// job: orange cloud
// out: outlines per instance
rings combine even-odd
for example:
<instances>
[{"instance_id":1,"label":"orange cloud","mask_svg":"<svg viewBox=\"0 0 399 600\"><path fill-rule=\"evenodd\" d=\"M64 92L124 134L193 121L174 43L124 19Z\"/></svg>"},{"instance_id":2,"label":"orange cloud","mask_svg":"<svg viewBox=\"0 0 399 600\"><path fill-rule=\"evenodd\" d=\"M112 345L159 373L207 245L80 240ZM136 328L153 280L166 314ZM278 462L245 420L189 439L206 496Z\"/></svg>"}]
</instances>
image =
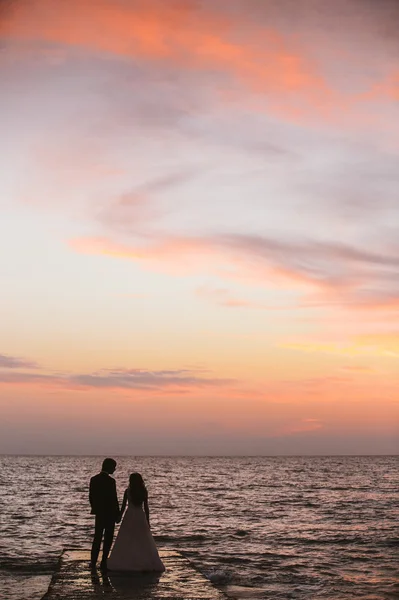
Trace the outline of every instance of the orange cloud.
<instances>
[{"instance_id":1,"label":"orange cloud","mask_svg":"<svg viewBox=\"0 0 399 600\"><path fill-rule=\"evenodd\" d=\"M331 305L352 308L382 307L395 309L398 304L397 275L398 259L393 256L373 253L337 243L321 242L300 242L272 239L248 235L178 236L169 235L158 239L148 236L142 244L128 245L111 241L106 238L83 238L70 240L69 244L75 251L90 254L98 254L147 262L158 268L166 268L169 272L181 274L205 268L224 278L231 278L261 284L265 281L280 288L286 287L312 293L305 302L297 305L301 308L310 307L321 302L326 306ZM384 277L383 284L389 283L392 289L379 291L379 277ZM248 304L238 299L231 298L232 304ZM375 286L375 293L369 294L370 284ZM226 302L228 298L220 299L220 292L218 300ZM366 283L369 288L362 289Z\"/></svg>"},{"instance_id":2,"label":"orange cloud","mask_svg":"<svg viewBox=\"0 0 399 600\"><path fill-rule=\"evenodd\" d=\"M365 352L380 354L384 356L389 356L399 358L399 332L384 334L385 333L371 334L365 334L355 337L354 344L358 347L364 349Z\"/></svg>"},{"instance_id":3,"label":"orange cloud","mask_svg":"<svg viewBox=\"0 0 399 600\"><path fill-rule=\"evenodd\" d=\"M301 342L288 342L279 344L279 347L303 352L316 353L322 353L352 357L361 355L379 357L390 357L399 358L399 332L392 334L383 334L361 335L354 338L347 342L338 343L334 342L313 342L307 341Z\"/></svg>"},{"instance_id":4,"label":"orange cloud","mask_svg":"<svg viewBox=\"0 0 399 600\"><path fill-rule=\"evenodd\" d=\"M297 36L283 34L271 26L266 27L258 22L216 10L204 5L197 9L181 2L157 0L137 0L129 5L121 1L95 0L58 0L56 7L52 0L29 0L15 3L15 8L6 14L0 27L0 36L13 41L55 43L149 61L175 64L184 69L225 74L231 78L231 82L252 90L268 94L268 108L295 121L306 116L312 118L316 114L328 120L342 117L345 110L353 116L355 105L368 99L367 95L344 94L330 84L322 73L317 60L309 57ZM386 85L375 83L370 88L370 95L386 94ZM225 81L223 99L235 92ZM263 111L265 106L263 98L258 107Z\"/></svg>"},{"instance_id":5,"label":"orange cloud","mask_svg":"<svg viewBox=\"0 0 399 600\"><path fill-rule=\"evenodd\" d=\"M383 80L375 83L374 83L368 91L362 94L358 96L360 100L373 100L385 97L395 101L399 101L399 72L395 71Z\"/></svg>"},{"instance_id":6,"label":"orange cloud","mask_svg":"<svg viewBox=\"0 0 399 600\"><path fill-rule=\"evenodd\" d=\"M279 32L251 25L252 39L240 44L234 40L234 28L239 24L230 17L210 10L184 10L182 3L157 1L137 0L129 6L121 2L98 1L82 1L77 4L66 0L58 0L56 10L51 0L37 0L27 3L21 2L3 20L0 32L4 37L17 39L46 41L95 49L125 56L178 60L181 64L200 69L219 68L239 74L256 85L266 84L275 89L294 91L312 85L322 90L325 85L322 78L310 69Z\"/></svg>"}]
</instances>

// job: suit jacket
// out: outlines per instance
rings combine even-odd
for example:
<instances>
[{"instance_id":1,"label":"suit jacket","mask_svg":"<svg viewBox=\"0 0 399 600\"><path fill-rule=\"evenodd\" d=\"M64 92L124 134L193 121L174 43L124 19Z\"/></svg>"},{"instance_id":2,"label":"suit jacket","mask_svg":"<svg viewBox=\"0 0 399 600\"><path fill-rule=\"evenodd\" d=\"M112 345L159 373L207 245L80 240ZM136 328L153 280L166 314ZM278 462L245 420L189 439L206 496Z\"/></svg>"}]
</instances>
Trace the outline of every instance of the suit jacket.
<instances>
[{"instance_id":1,"label":"suit jacket","mask_svg":"<svg viewBox=\"0 0 399 600\"><path fill-rule=\"evenodd\" d=\"M119 518L119 504L117 496L116 485L115 480L106 473L102 472L97 475L92 477L90 481L90 486L89 497L91 508L91 514L115 521Z\"/></svg>"}]
</instances>

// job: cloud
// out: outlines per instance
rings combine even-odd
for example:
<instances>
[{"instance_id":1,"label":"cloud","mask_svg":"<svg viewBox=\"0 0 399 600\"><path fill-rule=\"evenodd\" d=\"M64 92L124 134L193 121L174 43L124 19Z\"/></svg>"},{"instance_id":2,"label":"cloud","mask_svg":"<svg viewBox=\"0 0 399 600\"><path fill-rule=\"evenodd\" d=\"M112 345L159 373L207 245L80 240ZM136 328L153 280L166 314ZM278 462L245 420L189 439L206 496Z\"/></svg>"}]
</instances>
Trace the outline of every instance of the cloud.
<instances>
[{"instance_id":1,"label":"cloud","mask_svg":"<svg viewBox=\"0 0 399 600\"><path fill-rule=\"evenodd\" d=\"M196 388L213 387L232 383L231 380L212 378L199 377L195 374L187 370L172 370L150 371L132 369L130 370L122 370L104 371L93 374L86 374L72 375L68 377L68 381L83 387L147 390L165 390L167 389L187 391Z\"/></svg>"},{"instance_id":2,"label":"cloud","mask_svg":"<svg viewBox=\"0 0 399 600\"><path fill-rule=\"evenodd\" d=\"M178 186L182 186L193 179L196 174L203 170L196 167L196 169L186 169L161 175L145 182L131 190L122 194L110 201L105 201L103 206L96 211L96 218L99 222L106 230L128 232L137 232L146 228L151 227L152 223L159 220L167 210L159 205L155 199L157 195L165 192Z\"/></svg>"},{"instance_id":3,"label":"cloud","mask_svg":"<svg viewBox=\"0 0 399 600\"><path fill-rule=\"evenodd\" d=\"M219 306L230 308L240 308L247 309L279 311L290 310L294 308L298 308L298 305L284 305L283 303L280 305L270 305L269 303L250 300L236 295L226 288L216 288L205 285L197 288L196 293L199 297L215 302ZM301 305L302 309L305 306Z\"/></svg>"},{"instance_id":4,"label":"cloud","mask_svg":"<svg viewBox=\"0 0 399 600\"><path fill-rule=\"evenodd\" d=\"M353 233L372 240L374 231L383 232L385 239L394 241L398 237L399 207L397 200L397 191L399 184L399 156L397 150L389 150L354 141L338 145L331 139L328 150L331 159L323 165L317 165L317 171L312 167L294 182L301 198L299 205L301 211L312 211L316 217L322 221L328 219L332 225L336 224L344 231L353 225Z\"/></svg>"},{"instance_id":5,"label":"cloud","mask_svg":"<svg viewBox=\"0 0 399 600\"><path fill-rule=\"evenodd\" d=\"M393 331L389 333L383 333L363 334L358 336L354 339L355 344L367 351L380 353L385 355L399 358L399 331Z\"/></svg>"},{"instance_id":6,"label":"cloud","mask_svg":"<svg viewBox=\"0 0 399 600\"><path fill-rule=\"evenodd\" d=\"M64 212L82 211L87 238L73 239L70 245L79 251L125 257L174 274L211 271L222 280L219 290L226 289L224 282L232 278L260 286L268 285L299 290L303 297L302 306L338 306L397 310L399 303L398 270L398 207L397 105L396 101L398 44L388 43L381 34L391 23L382 9L367 9L355 0L312 10L310 2L298 12L295 2L219 1L183 2L104 0L59 0L56 12L51 0L15 1L5 13L0 26L5 56L20 52L27 64L3 66L5 78L5 109L15 110L22 133L18 157L34 156L27 170L21 165L29 193L51 204L63 203ZM213 293L214 301L227 307L264 308L261 304L220 291ZM20 48L37 51L40 58L30 70L29 54ZM31 174L36 160L42 161L42 171L32 183ZM361 18L361 35L353 37ZM36 139L29 138L37 126Z\"/></svg>"},{"instance_id":7,"label":"cloud","mask_svg":"<svg viewBox=\"0 0 399 600\"><path fill-rule=\"evenodd\" d=\"M34 361L8 355L0 354L0 369L38 369L39 365Z\"/></svg>"},{"instance_id":8,"label":"cloud","mask_svg":"<svg viewBox=\"0 0 399 600\"><path fill-rule=\"evenodd\" d=\"M372 235L371 226L398 223L396 192L398 184L397 103L380 95L366 100L363 91L386 73L393 51L374 24L384 22L386 32L391 22L382 9L369 10L354 0L312 10L310 2L299 11L293 2L281 3L243 0L232 3L101 0L59 1L55 13L51 0L16 1L2 25L6 55L15 46L45 44L72 51L68 62L57 69L11 67L5 74L4 108L22 124L27 147L17 149L19 157L32 153L31 165L39 159L46 161L38 195L51 197L49 203L64 197L66 206L96 195L96 220L123 231L166 214L164 204L155 202L153 197L172 190L168 176L176 187L184 184L173 164L170 174L157 175L174 155L179 169L188 156L210 153L209 164L222 165L220 196L226 185L246 188L245 197L251 208L263 199L268 219L290 210L300 224L309 213L342 229L349 230L348 218L358 218L358 229ZM98 190L87 190L88 180L94 187L100 172L115 180L130 172L132 179L98 198ZM316 121L321 115L325 121L344 118L344 126L330 131ZM367 118L360 131L350 134L349 129L366 110ZM202 204L215 184L212 180L203 191ZM47 147L38 149L38 140L29 139L37 123L36 137ZM34 189L28 171L25 178L30 195ZM361 15L362 35L353 37ZM360 77L359 90L350 89L353 81ZM57 175L53 190L45 187ZM316 228L315 219L305 227ZM329 35L320 36L321 26ZM190 189L185 204L190 206ZM65 127L68 135L59 135Z\"/></svg>"},{"instance_id":9,"label":"cloud","mask_svg":"<svg viewBox=\"0 0 399 600\"><path fill-rule=\"evenodd\" d=\"M399 271L399 254L366 250L337 242L317 240L280 240L262 236L235 234L221 234L199 237L168 236L158 239L149 238L140 245L125 245L102 238L70 240L71 247L77 252L100 254L129 259L146 261L157 265L170 264L186 273L188 269L205 270L210 268L221 276L254 281L261 285L274 283L277 287L288 283L320 293L320 298L327 304L341 303L348 307L381 305L397 307L399 303L398 275Z\"/></svg>"},{"instance_id":10,"label":"cloud","mask_svg":"<svg viewBox=\"0 0 399 600\"><path fill-rule=\"evenodd\" d=\"M48 386L46 385L58 386L62 383L62 379L56 376L39 373L33 373L22 371L22 372L7 370L0 370L0 384L14 384L27 385L25 384L41 385Z\"/></svg>"},{"instance_id":11,"label":"cloud","mask_svg":"<svg viewBox=\"0 0 399 600\"><path fill-rule=\"evenodd\" d=\"M196 290L197 295L200 297L212 300L219 305L224 307L235 308L263 308L262 305L234 296L228 289L224 288L211 288L207 286L202 286Z\"/></svg>"},{"instance_id":12,"label":"cloud","mask_svg":"<svg viewBox=\"0 0 399 600\"><path fill-rule=\"evenodd\" d=\"M304 8L311 30L304 25L303 10L295 25L296 34L292 35L292 24L287 29L285 10L276 10L273 2L266 2L267 9L259 11L259 2L234 2L234 9L224 3L133 0L129 3L123 0L59 0L55 11L52 0L16 0L1 22L0 33L7 41L55 44L160 65L164 68L178 65L181 70L217 75L223 84L224 99L235 96L236 88L249 89L254 95L253 103L295 120L321 118L328 121L345 119L349 125L354 116L360 118L358 107L362 102L367 106L369 98L397 98L396 72L389 72L391 62L385 53L386 69L378 69L371 83L364 74L364 67L373 57L369 46L371 39L380 41L373 54L377 54L384 40L370 26L377 11L362 11L356 2L349 3L351 8L337 27L336 14L342 14L343 6L318 10L322 23L315 21L311 7ZM354 83L351 90L335 73L331 60L331 48L339 53L343 72L349 72ZM363 12L363 29L367 34L366 39L359 39L357 49L350 34L357 30L356 13ZM330 41L319 35L320 25L330 32ZM309 36L318 38L315 47L309 47ZM260 102L256 95L260 93L266 96Z\"/></svg>"},{"instance_id":13,"label":"cloud","mask_svg":"<svg viewBox=\"0 0 399 600\"><path fill-rule=\"evenodd\" d=\"M180 65L199 70L217 69L238 76L256 87L263 86L292 91L311 83L323 94L325 85L321 77L312 73L310 65L304 65L301 57L293 55L293 48L276 32L259 26L254 32L254 23L249 24L254 40L247 39L244 43L235 41L231 31L237 24L230 14L210 10L205 4L200 10L185 9L181 3L156 1L146 2L138 0L129 4L125 2L83 1L76 3L59 0L56 12L50 0L37 0L32 3L16 2L15 8L2 23L1 34L9 38L28 40L42 40L97 50L122 56L146 58L151 60L178 61ZM258 42L265 36L263 43L260 47Z\"/></svg>"},{"instance_id":14,"label":"cloud","mask_svg":"<svg viewBox=\"0 0 399 600\"><path fill-rule=\"evenodd\" d=\"M302 341L284 342L280 343L278 347L309 353L322 353L349 357L358 356L366 356L399 358L399 333L392 333L388 334L378 333L379 334L362 335L356 336L345 342Z\"/></svg>"},{"instance_id":15,"label":"cloud","mask_svg":"<svg viewBox=\"0 0 399 600\"><path fill-rule=\"evenodd\" d=\"M201 376L195 371L186 369L152 371L140 369L116 369L110 370L104 369L100 371L91 373L44 373L14 372L15 365L11 363L8 367L5 362L4 369L0 371L0 383L7 384L30 384L78 390L79 389L106 389L162 393L186 393L202 389L233 385L233 381L229 379L207 377ZM30 368L22 363L18 368Z\"/></svg>"},{"instance_id":16,"label":"cloud","mask_svg":"<svg viewBox=\"0 0 399 600\"><path fill-rule=\"evenodd\" d=\"M292 274L296 273L299 278L316 283L320 283L337 287L352 285L354 276L361 274L364 269L370 270L376 267L393 269L392 277L393 279L399 269L399 255L392 255L373 252L361 249L338 242L323 240L278 240L260 236L236 235L219 235L219 242L225 247L241 251L245 254L269 261L277 268Z\"/></svg>"}]
</instances>

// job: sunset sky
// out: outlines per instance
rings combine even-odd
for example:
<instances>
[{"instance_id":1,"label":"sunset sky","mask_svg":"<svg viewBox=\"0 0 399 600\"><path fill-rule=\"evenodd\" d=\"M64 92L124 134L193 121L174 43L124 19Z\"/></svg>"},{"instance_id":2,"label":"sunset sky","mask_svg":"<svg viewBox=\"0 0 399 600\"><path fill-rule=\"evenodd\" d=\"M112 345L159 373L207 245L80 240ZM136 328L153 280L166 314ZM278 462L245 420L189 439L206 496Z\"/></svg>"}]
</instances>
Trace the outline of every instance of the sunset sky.
<instances>
[{"instance_id":1,"label":"sunset sky","mask_svg":"<svg viewBox=\"0 0 399 600\"><path fill-rule=\"evenodd\" d=\"M0 3L0 172L0 453L73 454L398 454L399 448L399 2L380 0L23 0Z\"/></svg>"}]
</instances>

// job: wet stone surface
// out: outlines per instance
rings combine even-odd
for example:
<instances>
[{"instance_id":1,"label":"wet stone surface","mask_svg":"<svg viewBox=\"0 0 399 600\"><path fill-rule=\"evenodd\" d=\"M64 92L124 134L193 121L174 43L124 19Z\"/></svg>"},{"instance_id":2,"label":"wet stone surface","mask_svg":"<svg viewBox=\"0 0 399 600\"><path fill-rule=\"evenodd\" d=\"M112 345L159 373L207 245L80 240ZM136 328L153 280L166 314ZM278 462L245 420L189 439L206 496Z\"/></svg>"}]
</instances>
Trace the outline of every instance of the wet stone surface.
<instances>
[{"instance_id":1,"label":"wet stone surface","mask_svg":"<svg viewBox=\"0 0 399 600\"><path fill-rule=\"evenodd\" d=\"M91 572L89 565L90 556L89 552L70 551L66 550L61 555L57 570L54 574L48 590L41 600L92 600L112 596L112 600L150 600L154 599L173 600L222 600L227 598L218 590L178 552L169 550L161 550L160 555L166 567L166 572L161 574L130 574L118 575L110 572L105 575L99 571Z\"/></svg>"}]
</instances>

